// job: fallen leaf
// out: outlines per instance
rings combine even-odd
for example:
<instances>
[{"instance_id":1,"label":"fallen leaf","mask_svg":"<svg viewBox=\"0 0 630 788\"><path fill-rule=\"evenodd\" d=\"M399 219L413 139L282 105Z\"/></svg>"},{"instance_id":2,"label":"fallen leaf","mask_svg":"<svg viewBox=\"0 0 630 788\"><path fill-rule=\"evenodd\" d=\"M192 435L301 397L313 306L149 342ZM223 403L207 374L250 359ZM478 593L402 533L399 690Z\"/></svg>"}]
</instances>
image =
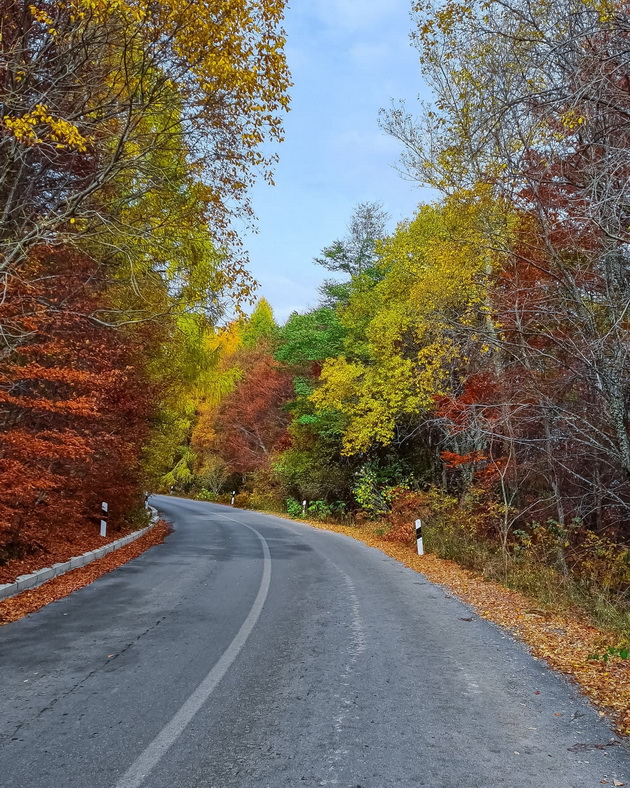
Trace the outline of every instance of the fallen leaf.
<instances>
[{"instance_id":1,"label":"fallen leaf","mask_svg":"<svg viewBox=\"0 0 630 788\"><path fill-rule=\"evenodd\" d=\"M0 625L18 620L38 610L51 602L67 596L76 590L89 584L102 575L115 569L141 554L149 548L163 541L173 529L161 520L156 527L133 542L86 565L54 578L36 588L28 590L0 602Z\"/></svg>"},{"instance_id":2,"label":"fallen leaf","mask_svg":"<svg viewBox=\"0 0 630 788\"><path fill-rule=\"evenodd\" d=\"M315 522L307 522L312 527L344 534L381 551L411 568L459 599L472 608L477 618L490 620L529 646L533 658L543 660L552 668L572 677L599 708L601 717L608 715L615 721L620 735L630 737L630 660L619 659L613 655L607 662L589 660L589 655L605 653L614 641L614 633L595 627L588 617L577 612L545 611L536 600L492 581L488 581L454 562L429 554L417 556L415 546L386 541L373 531L373 525L344 526ZM536 690L534 694L540 696L542 691Z\"/></svg>"}]
</instances>

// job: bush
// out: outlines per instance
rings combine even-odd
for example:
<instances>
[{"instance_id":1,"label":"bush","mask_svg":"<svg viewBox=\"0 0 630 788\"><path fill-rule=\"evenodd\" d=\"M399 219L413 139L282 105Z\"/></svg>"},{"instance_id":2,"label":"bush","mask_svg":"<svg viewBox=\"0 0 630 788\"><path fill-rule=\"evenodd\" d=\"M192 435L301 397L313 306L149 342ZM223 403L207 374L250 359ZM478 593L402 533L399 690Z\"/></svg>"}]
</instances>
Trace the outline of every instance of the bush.
<instances>
[{"instance_id":1,"label":"bush","mask_svg":"<svg viewBox=\"0 0 630 788\"><path fill-rule=\"evenodd\" d=\"M412 479L405 471L403 464L398 460L392 460L382 463L375 461L366 462L356 475L353 490L354 497L359 506L374 519L389 514L394 499L401 489L410 490Z\"/></svg>"},{"instance_id":2,"label":"bush","mask_svg":"<svg viewBox=\"0 0 630 788\"><path fill-rule=\"evenodd\" d=\"M270 492L259 492L258 490L254 490L250 495L248 504L249 508L265 511L276 512L282 512L284 509L282 499Z\"/></svg>"},{"instance_id":3,"label":"bush","mask_svg":"<svg viewBox=\"0 0 630 788\"><path fill-rule=\"evenodd\" d=\"M463 502L434 488L422 494L419 509L424 526L425 548L441 558L451 559L491 580L497 581L535 598L543 605L557 609L579 609L587 613L598 625L613 629L626 637L630 635L630 548L616 543L607 537L587 530L578 522L562 525L550 519L545 523L527 523L513 529L504 549L498 534L496 506L476 490ZM393 538L399 534L404 537L405 519L397 525L393 522L385 538Z\"/></svg>"},{"instance_id":4,"label":"bush","mask_svg":"<svg viewBox=\"0 0 630 788\"><path fill-rule=\"evenodd\" d=\"M415 520L419 518L425 519L427 511L427 502L425 494L412 491L404 487L392 488L390 495L390 511L385 521L386 526L382 538L387 541L399 542L405 544L415 544L416 540L415 531Z\"/></svg>"},{"instance_id":5,"label":"bush","mask_svg":"<svg viewBox=\"0 0 630 788\"><path fill-rule=\"evenodd\" d=\"M317 500L310 503L307 508L307 514L316 519L321 521L325 521L333 515L333 506L328 504L322 500Z\"/></svg>"},{"instance_id":6,"label":"bush","mask_svg":"<svg viewBox=\"0 0 630 788\"><path fill-rule=\"evenodd\" d=\"M286 510L290 517L295 518L303 518L303 510L302 506L299 501L291 497L286 500L285 504Z\"/></svg>"},{"instance_id":7,"label":"bush","mask_svg":"<svg viewBox=\"0 0 630 788\"><path fill-rule=\"evenodd\" d=\"M246 492L239 492L235 497L234 506L238 508L250 508L250 494Z\"/></svg>"},{"instance_id":8,"label":"bush","mask_svg":"<svg viewBox=\"0 0 630 788\"><path fill-rule=\"evenodd\" d=\"M197 499L204 501L217 502L219 497L216 493L210 491L204 488L200 489L196 495Z\"/></svg>"}]
</instances>

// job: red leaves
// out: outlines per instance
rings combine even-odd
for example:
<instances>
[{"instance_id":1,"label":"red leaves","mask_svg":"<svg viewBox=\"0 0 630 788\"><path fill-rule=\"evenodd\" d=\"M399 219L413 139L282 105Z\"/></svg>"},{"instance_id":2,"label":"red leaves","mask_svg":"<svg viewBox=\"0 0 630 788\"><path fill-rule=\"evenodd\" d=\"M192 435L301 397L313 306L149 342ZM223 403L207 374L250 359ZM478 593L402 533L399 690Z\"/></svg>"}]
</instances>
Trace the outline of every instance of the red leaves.
<instances>
[{"instance_id":1,"label":"red leaves","mask_svg":"<svg viewBox=\"0 0 630 788\"><path fill-rule=\"evenodd\" d=\"M244 365L245 374L233 393L228 396L220 408L215 424L218 435L216 450L235 472L244 473L254 471L267 463L273 451L279 449L281 444L286 438L286 427L289 421L289 414L284 406L294 395L291 376L278 364L270 353L263 349L247 352Z\"/></svg>"},{"instance_id":2,"label":"red leaves","mask_svg":"<svg viewBox=\"0 0 630 788\"><path fill-rule=\"evenodd\" d=\"M130 334L101 326L88 316L105 305L92 262L69 251L39 249L37 257L25 265L20 283L12 279L6 299L0 307L0 319L17 339L12 350L0 359L0 560L54 548L55 543L78 543L96 528L94 517L103 499L110 503L112 527L118 528L132 506L139 483L139 449L146 436L152 391L144 379L142 360Z\"/></svg>"},{"instance_id":3,"label":"red leaves","mask_svg":"<svg viewBox=\"0 0 630 788\"><path fill-rule=\"evenodd\" d=\"M0 603L0 625L14 621L32 613L51 602L62 598L131 560L154 545L161 543L173 529L161 520L156 527L133 542L86 566L57 577L34 589L23 592ZM86 551L103 541L92 538L81 542L81 550L62 549L50 555L50 563L66 560L82 550ZM35 568L32 566L20 566L18 562L13 562L15 569L8 577L12 578Z\"/></svg>"},{"instance_id":4,"label":"red leaves","mask_svg":"<svg viewBox=\"0 0 630 788\"><path fill-rule=\"evenodd\" d=\"M462 455L447 451L442 451L440 456L442 460L448 468L456 468L462 465L481 462L487 459L487 457L483 452L479 451L471 452L465 455Z\"/></svg>"}]
</instances>

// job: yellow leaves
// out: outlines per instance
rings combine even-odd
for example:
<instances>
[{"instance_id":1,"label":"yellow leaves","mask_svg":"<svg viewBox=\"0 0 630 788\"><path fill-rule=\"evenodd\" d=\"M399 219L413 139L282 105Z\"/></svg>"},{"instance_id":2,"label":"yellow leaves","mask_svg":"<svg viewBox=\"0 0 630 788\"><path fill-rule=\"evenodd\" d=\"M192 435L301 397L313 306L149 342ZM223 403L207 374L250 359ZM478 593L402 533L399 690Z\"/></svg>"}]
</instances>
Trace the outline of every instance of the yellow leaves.
<instances>
[{"instance_id":1,"label":"yellow leaves","mask_svg":"<svg viewBox=\"0 0 630 788\"><path fill-rule=\"evenodd\" d=\"M29 9L34 19L42 24L47 26L49 34L53 37L57 35L57 31L54 25L54 20L46 11L35 6L31 5Z\"/></svg>"},{"instance_id":2,"label":"yellow leaves","mask_svg":"<svg viewBox=\"0 0 630 788\"><path fill-rule=\"evenodd\" d=\"M380 364L367 365L356 362L349 362L343 357L327 360L321 374L322 385L312 394L312 400L316 405L337 410L348 417L348 425L344 438L344 452L349 454L365 450L373 443L387 444L391 442L395 431L396 419L402 412L416 412L421 405L430 406L430 400L414 386L414 369L411 361L395 356L382 360Z\"/></svg>"},{"instance_id":3,"label":"yellow leaves","mask_svg":"<svg viewBox=\"0 0 630 788\"><path fill-rule=\"evenodd\" d=\"M75 125L61 118L56 118L49 114L45 105L37 104L33 110L18 117L5 117L3 121L5 126L19 142L31 145L48 143L59 149L75 149L82 153L86 151L89 140L80 133Z\"/></svg>"},{"instance_id":4,"label":"yellow leaves","mask_svg":"<svg viewBox=\"0 0 630 788\"><path fill-rule=\"evenodd\" d=\"M609 22L614 19L615 15L619 10L619 6L611 0L584 0L585 4L597 12L599 20L602 23Z\"/></svg>"},{"instance_id":5,"label":"yellow leaves","mask_svg":"<svg viewBox=\"0 0 630 788\"><path fill-rule=\"evenodd\" d=\"M485 279L492 265L484 241L483 225L491 219L496 208L484 189L461 193L440 205L424 206L413 221L401 224L393 235L382 244L379 267L383 278L371 287L356 280L353 294L341 320L348 331L347 349L357 357L343 356L328 360L322 370L321 385L311 397L318 408L337 410L346 417L344 451L349 454L367 450L373 444L388 444L393 440L400 421L414 415L419 417L433 409L436 397L447 394L457 378L457 370L465 361L462 343L466 342L479 320L484 320Z\"/></svg>"},{"instance_id":6,"label":"yellow leaves","mask_svg":"<svg viewBox=\"0 0 630 788\"><path fill-rule=\"evenodd\" d=\"M572 131L586 123L586 118L579 114L574 110L569 110L561 115L561 122L566 129Z\"/></svg>"}]
</instances>

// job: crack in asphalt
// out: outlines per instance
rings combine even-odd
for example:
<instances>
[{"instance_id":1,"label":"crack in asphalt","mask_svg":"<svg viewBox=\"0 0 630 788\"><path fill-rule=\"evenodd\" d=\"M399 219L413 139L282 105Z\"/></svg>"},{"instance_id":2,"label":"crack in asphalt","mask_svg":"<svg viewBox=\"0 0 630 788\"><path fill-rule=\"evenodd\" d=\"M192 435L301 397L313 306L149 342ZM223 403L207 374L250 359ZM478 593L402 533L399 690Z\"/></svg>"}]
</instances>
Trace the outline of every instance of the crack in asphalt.
<instances>
[{"instance_id":1,"label":"crack in asphalt","mask_svg":"<svg viewBox=\"0 0 630 788\"><path fill-rule=\"evenodd\" d=\"M19 740L18 733L24 726L34 723L38 720L47 712L53 709L56 704L68 697L100 671L112 663L127 651L149 633L155 629L165 620L166 616L163 616L135 637L113 656L107 658L105 662L96 666L66 691L55 697L45 706L38 711L32 718L23 720L19 723L12 732L3 737L6 740Z\"/></svg>"}]
</instances>

